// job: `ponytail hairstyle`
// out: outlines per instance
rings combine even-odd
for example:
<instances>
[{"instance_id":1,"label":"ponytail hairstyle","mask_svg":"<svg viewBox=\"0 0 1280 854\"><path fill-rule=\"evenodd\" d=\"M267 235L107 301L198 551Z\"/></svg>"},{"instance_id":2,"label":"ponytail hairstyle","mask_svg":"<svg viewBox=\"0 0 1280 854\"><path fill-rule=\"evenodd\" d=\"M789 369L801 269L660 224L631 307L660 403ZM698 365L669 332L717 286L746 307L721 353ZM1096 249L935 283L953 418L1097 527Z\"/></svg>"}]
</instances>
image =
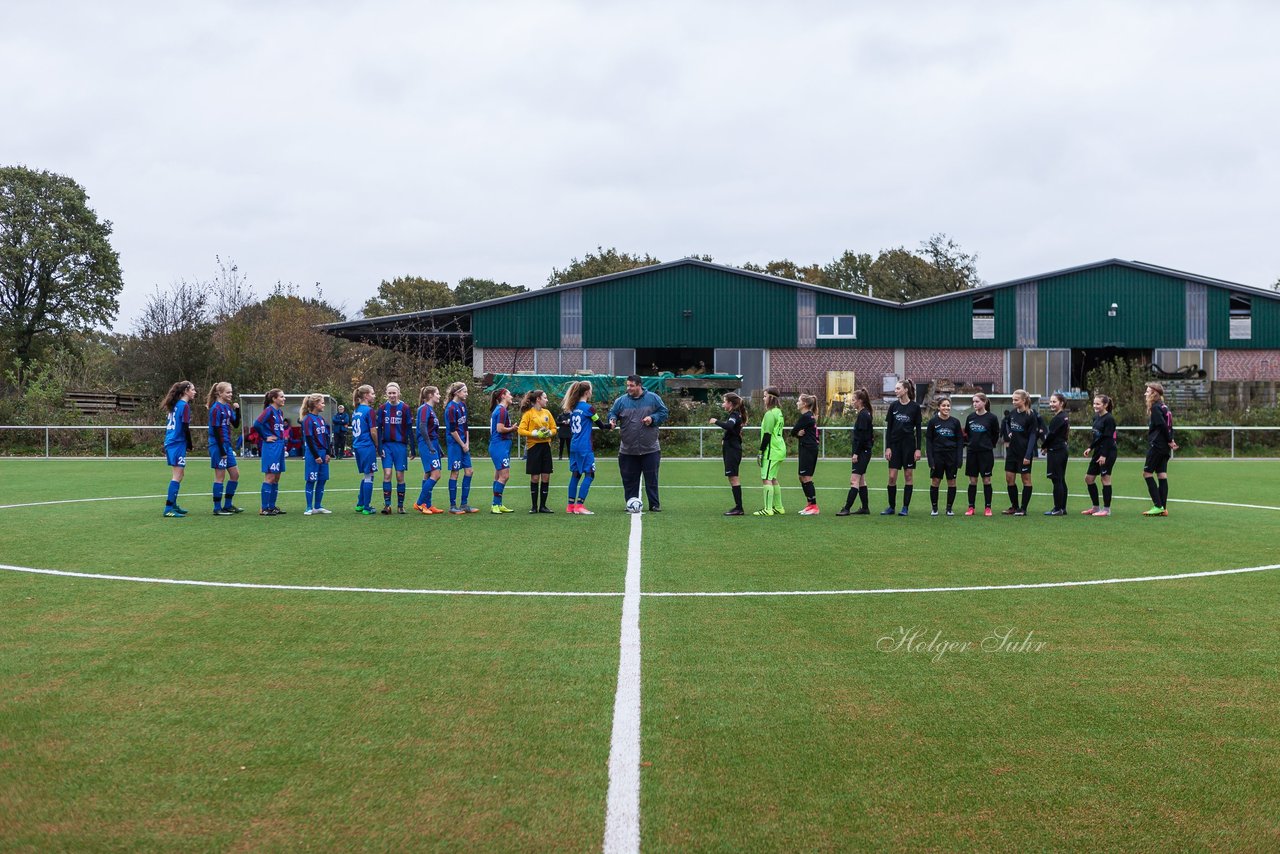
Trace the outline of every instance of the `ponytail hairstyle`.
<instances>
[{"instance_id":1,"label":"ponytail hairstyle","mask_svg":"<svg viewBox=\"0 0 1280 854\"><path fill-rule=\"evenodd\" d=\"M1015 405L1017 400L1023 401L1025 405L1029 405L1030 401L1029 394L1024 389L1018 388L1012 394L1012 396L1015 400Z\"/></svg>"},{"instance_id":2,"label":"ponytail hairstyle","mask_svg":"<svg viewBox=\"0 0 1280 854\"><path fill-rule=\"evenodd\" d=\"M763 391L765 410L780 406L780 397L779 392L776 386L768 386Z\"/></svg>"},{"instance_id":3,"label":"ponytail hairstyle","mask_svg":"<svg viewBox=\"0 0 1280 854\"><path fill-rule=\"evenodd\" d=\"M1113 412L1113 401L1111 397L1105 394L1099 393L1094 395L1095 398L1101 400L1104 406L1105 411L1109 413Z\"/></svg>"},{"instance_id":4,"label":"ponytail hairstyle","mask_svg":"<svg viewBox=\"0 0 1280 854\"><path fill-rule=\"evenodd\" d=\"M491 397L490 410L495 409L498 405L503 395L509 393L508 389L504 387L496 388ZM425 394L424 396L424 403L425 401Z\"/></svg>"},{"instance_id":5,"label":"ponytail hairstyle","mask_svg":"<svg viewBox=\"0 0 1280 854\"><path fill-rule=\"evenodd\" d=\"M373 387L368 384L362 384L356 388L353 394L353 407L359 407L365 397L374 393Z\"/></svg>"},{"instance_id":6,"label":"ponytail hairstyle","mask_svg":"<svg viewBox=\"0 0 1280 854\"><path fill-rule=\"evenodd\" d=\"M306 395L299 408L299 423L308 415L318 411L325 398L324 394L316 393Z\"/></svg>"},{"instance_id":7,"label":"ponytail hairstyle","mask_svg":"<svg viewBox=\"0 0 1280 854\"><path fill-rule=\"evenodd\" d=\"M909 378L904 378L899 381L906 389L909 401L915 401L915 383Z\"/></svg>"},{"instance_id":8,"label":"ponytail hairstyle","mask_svg":"<svg viewBox=\"0 0 1280 854\"><path fill-rule=\"evenodd\" d=\"M420 392L420 405L426 404L427 402L433 394L439 394L439 390L437 387L430 385L421 387Z\"/></svg>"},{"instance_id":9,"label":"ponytail hairstyle","mask_svg":"<svg viewBox=\"0 0 1280 854\"><path fill-rule=\"evenodd\" d=\"M868 391L865 387L860 387L854 391L854 399L855 403L861 403L861 409L870 412L872 408L870 395Z\"/></svg>"},{"instance_id":10,"label":"ponytail hairstyle","mask_svg":"<svg viewBox=\"0 0 1280 854\"><path fill-rule=\"evenodd\" d=\"M522 409L527 409L532 408L535 401L545 393L542 389L537 389L535 388L526 394L522 400L521 405Z\"/></svg>"},{"instance_id":11,"label":"ponytail hairstyle","mask_svg":"<svg viewBox=\"0 0 1280 854\"><path fill-rule=\"evenodd\" d=\"M990 406L988 398L984 392L979 391L973 394L972 398L980 400L983 404L985 412L990 412Z\"/></svg>"},{"instance_id":12,"label":"ponytail hairstyle","mask_svg":"<svg viewBox=\"0 0 1280 854\"><path fill-rule=\"evenodd\" d=\"M816 416L817 400L815 395L805 393L798 396L798 404L805 406L808 412Z\"/></svg>"},{"instance_id":13,"label":"ponytail hairstyle","mask_svg":"<svg viewBox=\"0 0 1280 854\"><path fill-rule=\"evenodd\" d=\"M162 402L162 406L166 411L173 412L177 402L191 389L195 387L192 382L183 380L174 383L166 394Z\"/></svg>"},{"instance_id":14,"label":"ponytail hairstyle","mask_svg":"<svg viewBox=\"0 0 1280 854\"><path fill-rule=\"evenodd\" d=\"M455 396L460 389L466 387L466 383L461 381L456 381L449 386L447 394L449 403L453 401Z\"/></svg>"},{"instance_id":15,"label":"ponytail hairstyle","mask_svg":"<svg viewBox=\"0 0 1280 854\"><path fill-rule=\"evenodd\" d=\"M723 399L730 405L731 411L739 414L742 426L746 425L749 415L749 409L743 398L739 394L732 392L724 394Z\"/></svg>"},{"instance_id":16,"label":"ponytail hairstyle","mask_svg":"<svg viewBox=\"0 0 1280 854\"><path fill-rule=\"evenodd\" d=\"M1162 384L1153 381L1145 383L1145 388L1155 392L1160 402L1163 403L1165 391ZM1149 416L1152 408L1150 401L1149 401L1146 406L1146 412Z\"/></svg>"},{"instance_id":17,"label":"ponytail hairstyle","mask_svg":"<svg viewBox=\"0 0 1280 854\"><path fill-rule=\"evenodd\" d=\"M585 380L572 383L564 398L562 406L562 410L566 412L572 411L584 398L593 388L590 382Z\"/></svg>"},{"instance_id":18,"label":"ponytail hairstyle","mask_svg":"<svg viewBox=\"0 0 1280 854\"><path fill-rule=\"evenodd\" d=\"M231 383L223 381L212 385L209 392L207 403L207 408L211 409L214 404L218 399L222 391L231 389Z\"/></svg>"},{"instance_id":19,"label":"ponytail hairstyle","mask_svg":"<svg viewBox=\"0 0 1280 854\"><path fill-rule=\"evenodd\" d=\"M264 406L270 406L273 400L278 396L283 396L284 393L282 389L278 388L273 388L264 394Z\"/></svg>"},{"instance_id":20,"label":"ponytail hairstyle","mask_svg":"<svg viewBox=\"0 0 1280 854\"><path fill-rule=\"evenodd\" d=\"M1065 412L1067 408L1067 402L1065 396L1061 393L1056 391L1050 395L1050 400L1055 398L1059 401L1060 407L1060 412Z\"/></svg>"}]
</instances>

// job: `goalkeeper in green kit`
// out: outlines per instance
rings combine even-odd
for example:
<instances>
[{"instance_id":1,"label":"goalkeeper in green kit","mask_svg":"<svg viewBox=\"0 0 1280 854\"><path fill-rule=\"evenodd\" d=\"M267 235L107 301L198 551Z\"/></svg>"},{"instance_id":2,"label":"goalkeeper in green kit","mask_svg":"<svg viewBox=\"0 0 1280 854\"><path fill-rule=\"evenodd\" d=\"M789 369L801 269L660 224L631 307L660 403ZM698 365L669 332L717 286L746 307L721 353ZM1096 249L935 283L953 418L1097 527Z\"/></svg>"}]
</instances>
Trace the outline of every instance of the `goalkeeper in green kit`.
<instances>
[{"instance_id":1,"label":"goalkeeper in green kit","mask_svg":"<svg viewBox=\"0 0 1280 854\"><path fill-rule=\"evenodd\" d=\"M781 498L781 491L778 481L779 470L786 453L783 419L777 387L770 386L764 390L764 401L766 410L761 423L761 443L759 459L764 496L764 507L754 512L754 516L766 516L781 515L785 513Z\"/></svg>"}]
</instances>

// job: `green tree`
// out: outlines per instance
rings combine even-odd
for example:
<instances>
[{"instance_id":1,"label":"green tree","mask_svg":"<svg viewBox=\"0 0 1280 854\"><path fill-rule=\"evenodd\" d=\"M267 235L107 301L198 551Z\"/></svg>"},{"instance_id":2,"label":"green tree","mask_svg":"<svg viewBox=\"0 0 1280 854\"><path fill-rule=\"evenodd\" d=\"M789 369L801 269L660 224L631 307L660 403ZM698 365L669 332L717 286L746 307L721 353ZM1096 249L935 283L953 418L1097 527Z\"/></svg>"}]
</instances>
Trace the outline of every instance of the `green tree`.
<instances>
[{"instance_id":1,"label":"green tree","mask_svg":"<svg viewBox=\"0 0 1280 854\"><path fill-rule=\"evenodd\" d=\"M16 374L21 382L24 368L49 342L70 331L85 331L110 324L116 315L122 282L118 256L110 244L111 222L99 219L89 205L85 189L69 177L19 166L0 168L0 338L18 368Z\"/></svg>"},{"instance_id":2,"label":"green tree","mask_svg":"<svg viewBox=\"0 0 1280 854\"><path fill-rule=\"evenodd\" d=\"M598 246L595 253L587 253L583 259L573 258L568 266L563 269L554 268L548 280L548 286L554 286L652 265L660 263L658 259L647 254L641 255L632 255L628 253L619 253L617 249L612 247L608 249Z\"/></svg>"},{"instance_id":3,"label":"green tree","mask_svg":"<svg viewBox=\"0 0 1280 854\"><path fill-rule=\"evenodd\" d=\"M454 297L457 305L464 305L514 294L526 292L527 288L523 286L514 286L504 282L499 283L492 280L468 277L459 280L454 291Z\"/></svg>"},{"instance_id":4,"label":"green tree","mask_svg":"<svg viewBox=\"0 0 1280 854\"><path fill-rule=\"evenodd\" d=\"M977 270L977 256L965 253L953 239L942 233L937 233L921 243L920 254L936 270L935 285L941 293L953 293L982 286L984 282L979 276Z\"/></svg>"},{"instance_id":5,"label":"green tree","mask_svg":"<svg viewBox=\"0 0 1280 854\"><path fill-rule=\"evenodd\" d=\"M803 267L788 259L783 259L769 262L763 266L750 263L743 264L742 269L817 285L826 285L823 267L814 263Z\"/></svg>"},{"instance_id":6,"label":"green tree","mask_svg":"<svg viewBox=\"0 0 1280 854\"><path fill-rule=\"evenodd\" d=\"M157 287L135 324L135 334L124 345L123 369L129 384L154 396L160 395L174 382L180 379L190 380L202 389L210 380L215 362L213 343L214 324L209 307L211 291L205 283L181 280L164 290Z\"/></svg>"},{"instance_id":7,"label":"green tree","mask_svg":"<svg viewBox=\"0 0 1280 854\"><path fill-rule=\"evenodd\" d=\"M846 250L842 255L823 267L823 284L829 287L864 295L869 295L869 276L874 260L869 253L857 253Z\"/></svg>"},{"instance_id":8,"label":"green tree","mask_svg":"<svg viewBox=\"0 0 1280 854\"><path fill-rule=\"evenodd\" d=\"M388 281L384 280L378 285L377 295L366 301L362 310L364 317L375 317L441 308L456 305L455 294L446 283L415 276L404 276Z\"/></svg>"},{"instance_id":9,"label":"green tree","mask_svg":"<svg viewBox=\"0 0 1280 854\"><path fill-rule=\"evenodd\" d=\"M867 295L882 299L908 301L934 295L936 271L928 262L902 247L881 251L867 271Z\"/></svg>"}]
</instances>

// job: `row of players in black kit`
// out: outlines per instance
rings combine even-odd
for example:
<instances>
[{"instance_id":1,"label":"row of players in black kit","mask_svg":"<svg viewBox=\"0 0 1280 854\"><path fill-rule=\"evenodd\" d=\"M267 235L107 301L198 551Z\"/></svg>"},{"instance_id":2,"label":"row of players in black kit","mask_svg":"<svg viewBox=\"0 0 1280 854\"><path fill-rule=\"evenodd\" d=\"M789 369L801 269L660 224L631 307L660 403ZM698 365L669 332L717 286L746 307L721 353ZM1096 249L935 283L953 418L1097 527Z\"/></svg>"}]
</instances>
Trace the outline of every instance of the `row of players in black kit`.
<instances>
[{"instance_id":1,"label":"row of players in black kit","mask_svg":"<svg viewBox=\"0 0 1280 854\"><path fill-rule=\"evenodd\" d=\"M905 379L895 386L896 400L890 404L886 418L884 457L888 464L888 505L880 514L908 516L913 489L914 470L924 451L930 470L932 515L938 515L940 483L947 480L945 514L951 517L957 489L957 475L963 460L969 483L967 516L975 516L978 479L983 480L984 516L991 516L996 442L1005 442L1005 473L1010 505L1002 515L1025 516L1032 493L1031 463L1040 447L1045 451L1048 477L1053 484L1053 506L1044 516L1066 515L1069 423L1066 398L1056 392L1049 398L1050 419L1046 424L1023 389L1013 392L1013 406L1001 420L989 411L987 395L977 392L963 424L951 414L950 398L938 399L936 414L922 427L922 408L914 399L914 385ZM1094 417L1090 444L1083 454L1091 459L1085 479L1092 503L1082 515L1109 516L1112 496L1111 474L1118 451L1112 398L1100 393L1093 398ZM1176 445L1171 414L1163 402L1164 388L1151 382L1144 390L1148 413L1148 449L1143 472L1153 504L1144 516L1167 516L1167 463ZM852 470L847 500L837 516L869 515L866 472L873 455L874 435L869 392L863 387L854 393L855 423L852 436ZM753 515L784 515L777 484L778 467L786 450L780 436L781 422L777 389L765 389L766 414L761 423L760 470L766 506ZM799 478L808 503L799 515L819 514L813 480L819 449L814 396L799 396L800 417L790 433L799 443ZM726 418L711 420L725 431L724 454L725 472L733 491L736 505L724 515L744 515L738 471L741 458L741 427L747 422L745 401L733 394L725 396ZM905 472L901 510L897 506L898 472ZM1100 496L1097 481L1103 481Z\"/></svg>"}]
</instances>

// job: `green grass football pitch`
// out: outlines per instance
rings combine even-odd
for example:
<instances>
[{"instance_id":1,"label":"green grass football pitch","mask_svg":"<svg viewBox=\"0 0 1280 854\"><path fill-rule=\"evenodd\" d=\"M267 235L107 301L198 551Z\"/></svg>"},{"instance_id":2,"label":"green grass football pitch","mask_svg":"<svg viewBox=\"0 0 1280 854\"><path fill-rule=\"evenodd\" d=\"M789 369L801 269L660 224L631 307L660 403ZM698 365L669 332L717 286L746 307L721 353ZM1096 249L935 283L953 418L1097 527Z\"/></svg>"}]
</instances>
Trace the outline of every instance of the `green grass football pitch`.
<instances>
[{"instance_id":1,"label":"green grass football pitch","mask_svg":"<svg viewBox=\"0 0 1280 854\"><path fill-rule=\"evenodd\" d=\"M715 461L663 463L663 513L642 516L640 833L642 850L1023 849L1272 849L1280 846L1280 569L1116 584L1016 587L1254 568L1280 563L1280 462L1173 461L1170 517L1150 520L1137 462L1117 466L1115 517L1082 518L1084 465L1071 464L1071 516L1050 520L1042 465L1028 518L929 518L927 484L916 491L910 518L838 517L848 464L826 460L817 470L823 516L802 519L793 468L783 470L787 516L724 519L730 496ZM528 516L528 490L517 473L508 492L512 515L356 517L351 464L335 466L328 517L304 517L299 471L283 476L280 518L211 516L208 469L192 465L180 499L190 518L160 518L168 470L161 461L0 461L0 719L0 849L37 850L542 850L599 850L603 838L629 529L612 460L602 460L590 517ZM256 511L258 475L246 469L239 505ZM242 587L147 583L82 575L262 585ZM884 464L871 467L873 511L883 506ZM555 596L449 595L424 590L580 594ZM487 505L489 469L479 468L473 504ZM552 503L562 512L566 474L556 472ZM748 508L759 500L759 484L746 486Z\"/></svg>"}]
</instances>

